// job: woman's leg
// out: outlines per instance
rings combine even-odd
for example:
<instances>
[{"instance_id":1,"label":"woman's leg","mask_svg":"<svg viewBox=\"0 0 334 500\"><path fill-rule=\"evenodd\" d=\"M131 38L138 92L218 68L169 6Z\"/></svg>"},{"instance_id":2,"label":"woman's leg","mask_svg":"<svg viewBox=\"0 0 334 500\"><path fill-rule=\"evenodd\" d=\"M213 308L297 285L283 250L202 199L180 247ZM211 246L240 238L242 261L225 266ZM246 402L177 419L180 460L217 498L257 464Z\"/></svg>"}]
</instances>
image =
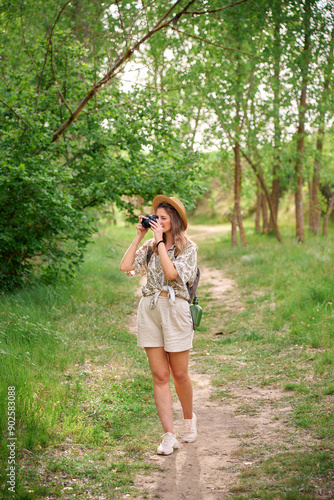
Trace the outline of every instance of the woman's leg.
<instances>
[{"instance_id":1,"label":"woman's leg","mask_svg":"<svg viewBox=\"0 0 334 500\"><path fill-rule=\"evenodd\" d=\"M193 394L192 385L190 377L188 373L189 355L189 350L181 352L172 352L168 353L169 361L170 366L175 385L175 388L182 406L183 411L184 419L193 419Z\"/></svg>"},{"instance_id":2,"label":"woman's leg","mask_svg":"<svg viewBox=\"0 0 334 500\"><path fill-rule=\"evenodd\" d=\"M172 402L172 399L170 387L170 368L167 354L163 347L151 347L145 349L150 366L153 378L154 396L157 409L160 420L165 433L170 432L174 434Z\"/></svg>"}]
</instances>

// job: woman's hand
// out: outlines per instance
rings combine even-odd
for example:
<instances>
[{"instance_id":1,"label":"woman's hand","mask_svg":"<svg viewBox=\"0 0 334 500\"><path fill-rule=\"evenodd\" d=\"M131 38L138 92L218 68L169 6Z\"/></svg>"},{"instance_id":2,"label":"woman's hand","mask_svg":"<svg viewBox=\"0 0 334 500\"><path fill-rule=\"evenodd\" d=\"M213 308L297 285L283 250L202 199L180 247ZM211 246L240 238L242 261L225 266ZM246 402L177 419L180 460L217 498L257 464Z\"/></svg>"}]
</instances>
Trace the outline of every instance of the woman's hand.
<instances>
[{"instance_id":1,"label":"woman's hand","mask_svg":"<svg viewBox=\"0 0 334 500\"><path fill-rule=\"evenodd\" d=\"M143 238L148 231L149 228L145 228L143 227L141 222L144 217L145 216L141 215L139 217L139 222L136 227L137 231L137 235L141 237L141 239Z\"/></svg>"},{"instance_id":2,"label":"woman's hand","mask_svg":"<svg viewBox=\"0 0 334 500\"><path fill-rule=\"evenodd\" d=\"M163 229L159 221L159 220L155 221L152 221L150 224L150 228L152 229L156 243L157 243L163 239Z\"/></svg>"}]
</instances>

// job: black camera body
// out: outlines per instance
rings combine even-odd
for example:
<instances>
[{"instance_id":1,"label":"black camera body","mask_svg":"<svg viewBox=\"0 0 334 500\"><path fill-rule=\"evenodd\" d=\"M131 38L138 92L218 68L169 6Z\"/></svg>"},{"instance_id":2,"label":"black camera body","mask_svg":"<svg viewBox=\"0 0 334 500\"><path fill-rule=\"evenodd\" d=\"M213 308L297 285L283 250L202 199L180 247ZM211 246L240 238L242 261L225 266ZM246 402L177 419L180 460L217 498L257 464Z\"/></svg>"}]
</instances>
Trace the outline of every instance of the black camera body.
<instances>
[{"instance_id":1,"label":"black camera body","mask_svg":"<svg viewBox=\"0 0 334 500\"><path fill-rule=\"evenodd\" d=\"M143 228L150 228L150 224L153 220L155 223L158 219L159 218L155 215L150 215L146 217L143 217L141 221Z\"/></svg>"}]
</instances>

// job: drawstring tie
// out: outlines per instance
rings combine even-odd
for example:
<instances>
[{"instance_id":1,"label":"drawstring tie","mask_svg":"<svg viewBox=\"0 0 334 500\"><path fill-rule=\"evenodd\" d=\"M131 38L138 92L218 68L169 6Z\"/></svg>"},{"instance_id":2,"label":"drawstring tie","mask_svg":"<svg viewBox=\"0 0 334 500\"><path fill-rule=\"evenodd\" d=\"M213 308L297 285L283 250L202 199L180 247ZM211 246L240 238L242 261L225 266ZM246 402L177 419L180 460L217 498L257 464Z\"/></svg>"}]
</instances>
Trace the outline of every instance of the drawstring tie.
<instances>
[{"instance_id":1,"label":"drawstring tie","mask_svg":"<svg viewBox=\"0 0 334 500\"><path fill-rule=\"evenodd\" d=\"M175 293L174 289L170 286L162 286L160 291L156 292L153 296L150 303L150 309L156 308L155 307L156 305L161 291L164 291L168 292L169 302L171 305L175 305Z\"/></svg>"},{"instance_id":2,"label":"drawstring tie","mask_svg":"<svg viewBox=\"0 0 334 500\"><path fill-rule=\"evenodd\" d=\"M159 296L162 290L163 291L168 292L169 303L172 305L175 305L175 292L174 288L168 285L163 285L164 281L165 277L164 278L164 273L162 273L160 286L162 286L160 290L154 294L151 300L149 308L152 309L156 306Z\"/></svg>"}]
</instances>

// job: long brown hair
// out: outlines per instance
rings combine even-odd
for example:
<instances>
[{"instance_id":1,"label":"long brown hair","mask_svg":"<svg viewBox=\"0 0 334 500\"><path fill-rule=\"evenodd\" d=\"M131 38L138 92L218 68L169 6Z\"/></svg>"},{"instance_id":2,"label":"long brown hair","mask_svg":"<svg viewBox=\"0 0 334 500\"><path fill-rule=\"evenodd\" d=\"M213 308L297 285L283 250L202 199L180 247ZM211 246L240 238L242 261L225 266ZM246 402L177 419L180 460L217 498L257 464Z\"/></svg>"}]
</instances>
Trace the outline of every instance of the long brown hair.
<instances>
[{"instance_id":1,"label":"long brown hair","mask_svg":"<svg viewBox=\"0 0 334 500\"><path fill-rule=\"evenodd\" d=\"M178 213L176 209L166 202L162 202L164 203L159 204L156 210L156 212L159 208L163 208L170 215L171 219L171 226L172 234L176 248L175 255L179 255L185 250L187 246L190 241L185 233L185 229L184 224ZM158 255L158 250L156 247L156 241L153 244L153 251ZM165 242L165 236L163 233L163 239Z\"/></svg>"}]
</instances>

